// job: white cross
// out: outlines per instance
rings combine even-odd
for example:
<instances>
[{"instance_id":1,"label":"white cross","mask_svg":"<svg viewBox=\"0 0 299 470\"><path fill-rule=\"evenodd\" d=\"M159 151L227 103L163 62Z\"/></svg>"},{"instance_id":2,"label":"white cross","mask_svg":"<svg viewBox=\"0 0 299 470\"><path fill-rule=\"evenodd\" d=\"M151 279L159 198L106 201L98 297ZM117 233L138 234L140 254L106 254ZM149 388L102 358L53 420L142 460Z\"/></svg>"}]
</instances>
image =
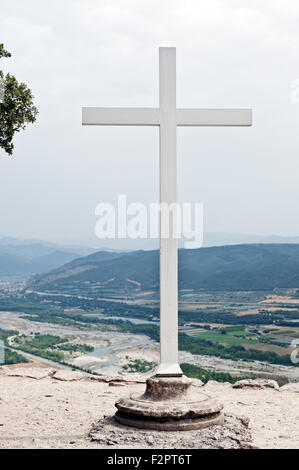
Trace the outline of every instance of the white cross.
<instances>
[{"instance_id":1,"label":"white cross","mask_svg":"<svg viewBox=\"0 0 299 470\"><path fill-rule=\"evenodd\" d=\"M160 108L111 108L85 107L82 111L82 125L143 126L159 126L160 130L160 203L171 204L177 202L177 167L176 144L176 126L250 126L252 122L252 113L250 109L176 109L176 49L172 47L161 47L159 51ZM162 376L181 376L182 372L178 362L178 277L177 254L177 238L173 234L173 224L169 224L169 238L160 238L160 363L155 374ZM164 211L160 211L160 227L165 227Z\"/></svg>"}]
</instances>

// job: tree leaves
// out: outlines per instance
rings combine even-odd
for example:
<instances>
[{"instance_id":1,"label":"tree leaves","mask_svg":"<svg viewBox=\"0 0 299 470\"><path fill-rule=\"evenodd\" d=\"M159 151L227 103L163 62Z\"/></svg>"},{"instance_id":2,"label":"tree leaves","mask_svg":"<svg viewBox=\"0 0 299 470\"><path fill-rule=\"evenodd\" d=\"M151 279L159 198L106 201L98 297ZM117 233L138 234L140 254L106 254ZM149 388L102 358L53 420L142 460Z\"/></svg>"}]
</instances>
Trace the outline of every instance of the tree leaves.
<instances>
[{"instance_id":1,"label":"tree leaves","mask_svg":"<svg viewBox=\"0 0 299 470\"><path fill-rule=\"evenodd\" d=\"M4 74L0 69L0 84L3 92L0 96L0 146L10 155L12 155L14 147L13 142L14 135L22 129L25 129L27 124L35 122L38 111L33 102L33 96L30 89L23 83L19 83L15 77L9 74L4 75ZM5 57L9 57L12 55L5 50L3 44L0 44L0 58Z\"/></svg>"},{"instance_id":2,"label":"tree leaves","mask_svg":"<svg viewBox=\"0 0 299 470\"><path fill-rule=\"evenodd\" d=\"M0 58L5 57L11 57L11 54L4 49L4 45L2 44L0 44Z\"/></svg>"}]
</instances>

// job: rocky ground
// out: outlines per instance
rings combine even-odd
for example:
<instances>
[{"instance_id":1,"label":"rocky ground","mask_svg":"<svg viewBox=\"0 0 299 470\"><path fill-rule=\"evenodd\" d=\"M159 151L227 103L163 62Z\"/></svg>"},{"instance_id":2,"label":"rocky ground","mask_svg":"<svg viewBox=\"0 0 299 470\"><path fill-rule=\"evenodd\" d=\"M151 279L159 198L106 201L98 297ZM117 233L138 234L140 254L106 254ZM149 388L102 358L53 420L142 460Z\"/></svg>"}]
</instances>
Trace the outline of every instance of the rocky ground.
<instances>
[{"instance_id":1,"label":"rocky ground","mask_svg":"<svg viewBox=\"0 0 299 470\"><path fill-rule=\"evenodd\" d=\"M171 432L145 431L127 428L115 423L113 417L115 410L114 403L120 397L135 392L140 393L144 392L144 377L133 374L128 378L112 378L91 376L80 372L42 368L3 366L0 370L0 448L166 448L299 448L299 384L293 384L282 387L270 388L258 383L241 384L239 388L234 388L228 383L222 384L211 381L201 389L223 403L226 420L223 427L216 426L198 431Z\"/></svg>"}]
</instances>

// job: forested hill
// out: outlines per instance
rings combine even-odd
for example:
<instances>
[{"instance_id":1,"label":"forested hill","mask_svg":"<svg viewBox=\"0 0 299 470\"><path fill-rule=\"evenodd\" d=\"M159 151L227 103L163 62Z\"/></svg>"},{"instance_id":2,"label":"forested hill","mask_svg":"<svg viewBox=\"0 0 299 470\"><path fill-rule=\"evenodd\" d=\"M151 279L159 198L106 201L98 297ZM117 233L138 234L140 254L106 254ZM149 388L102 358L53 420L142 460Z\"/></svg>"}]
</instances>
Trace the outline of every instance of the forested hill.
<instances>
[{"instance_id":1,"label":"forested hill","mask_svg":"<svg viewBox=\"0 0 299 470\"><path fill-rule=\"evenodd\" d=\"M179 250L179 289L230 289L235 290L258 289L272 289L276 287L299 287L299 245L293 244L248 244L205 248L190 250ZM139 290L157 289L159 278L158 270L159 260L159 251L140 251L124 253L105 252L101 251L75 260L45 274L35 276L30 282L30 286L42 286L53 289L60 289L64 286L92 285L96 284L99 288Z\"/></svg>"}]
</instances>

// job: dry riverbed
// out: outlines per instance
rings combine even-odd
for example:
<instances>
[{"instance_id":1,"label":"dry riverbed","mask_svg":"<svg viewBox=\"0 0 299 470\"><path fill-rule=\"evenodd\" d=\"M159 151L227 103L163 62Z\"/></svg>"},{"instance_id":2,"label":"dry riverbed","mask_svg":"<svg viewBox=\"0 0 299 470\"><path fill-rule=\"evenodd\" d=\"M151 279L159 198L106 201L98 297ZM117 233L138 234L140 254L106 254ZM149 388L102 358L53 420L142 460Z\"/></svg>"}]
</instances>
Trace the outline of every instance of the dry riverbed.
<instances>
[{"instance_id":1,"label":"dry riverbed","mask_svg":"<svg viewBox=\"0 0 299 470\"><path fill-rule=\"evenodd\" d=\"M135 359L144 360L155 363L159 362L159 344L150 341L146 335L138 335L113 331L102 331L94 329L81 329L53 324L33 322L21 317L21 314L13 312L0 312L0 323L10 329L14 329L26 334L32 333L50 334L68 338L73 343L86 344L95 348L95 352L81 355L76 354L69 360L70 364L89 369L100 374L115 376L124 372L123 367ZM286 377L291 381L299 381L299 368L258 362L236 361L211 356L193 355L182 350L179 354L180 363L188 363L218 371L228 372L234 375L242 375L249 374Z\"/></svg>"}]
</instances>

